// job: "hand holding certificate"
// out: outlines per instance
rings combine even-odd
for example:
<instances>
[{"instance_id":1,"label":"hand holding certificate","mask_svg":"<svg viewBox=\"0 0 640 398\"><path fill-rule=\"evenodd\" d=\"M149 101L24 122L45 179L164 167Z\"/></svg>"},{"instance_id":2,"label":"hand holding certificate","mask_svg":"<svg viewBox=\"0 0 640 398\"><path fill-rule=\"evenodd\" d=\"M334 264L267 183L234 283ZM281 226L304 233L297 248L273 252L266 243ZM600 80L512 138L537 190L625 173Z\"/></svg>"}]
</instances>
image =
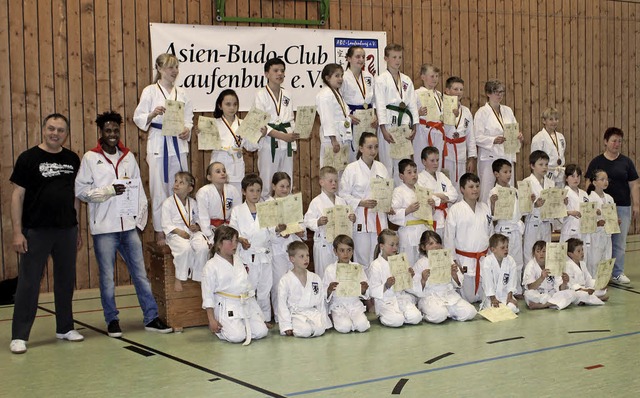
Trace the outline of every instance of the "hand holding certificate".
<instances>
[{"instance_id":1,"label":"hand holding certificate","mask_svg":"<svg viewBox=\"0 0 640 398\"><path fill-rule=\"evenodd\" d=\"M300 135L300 139L310 139L312 129L314 125L317 107L315 106L298 106L296 113L295 124L296 132Z\"/></svg>"},{"instance_id":2,"label":"hand holding certificate","mask_svg":"<svg viewBox=\"0 0 640 398\"><path fill-rule=\"evenodd\" d=\"M566 191L561 188L552 187L552 188L543 189L541 192L540 197L544 199L544 203L540 209L540 214L542 219L562 218L567 216L567 209L563 199L566 197Z\"/></svg>"},{"instance_id":3,"label":"hand holding certificate","mask_svg":"<svg viewBox=\"0 0 640 398\"><path fill-rule=\"evenodd\" d=\"M503 143L504 149L505 154L509 154L514 155L520 151L521 144L518 138L519 134L519 123L505 123L504 126L504 134L505 142Z\"/></svg>"},{"instance_id":4,"label":"hand holding certificate","mask_svg":"<svg viewBox=\"0 0 640 398\"><path fill-rule=\"evenodd\" d=\"M390 154L392 159L400 159L409 158L413 156L413 146L412 141L408 138L411 134L411 130L408 125L394 126L396 125L387 127L387 131L393 137L394 143L390 143Z\"/></svg>"},{"instance_id":5,"label":"hand holding certificate","mask_svg":"<svg viewBox=\"0 0 640 398\"><path fill-rule=\"evenodd\" d=\"M353 232L353 224L349 218L349 214L351 213L351 208L346 205L336 205L332 207L324 210L324 215L327 217L328 221L325 227L326 229L325 235L327 241L332 242L339 235L346 235L352 238Z\"/></svg>"},{"instance_id":6,"label":"hand holding certificate","mask_svg":"<svg viewBox=\"0 0 640 398\"><path fill-rule=\"evenodd\" d=\"M549 270L549 275L561 278L565 270L567 259L567 242L560 243L554 242L549 242L546 247L545 264L545 268Z\"/></svg>"},{"instance_id":7,"label":"hand holding certificate","mask_svg":"<svg viewBox=\"0 0 640 398\"><path fill-rule=\"evenodd\" d=\"M392 179L377 178L375 177L370 180L370 188L371 198L377 201L377 206L369 211L388 213L391 209L392 193L393 195L394 183Z\"/></svg>"},{"instance_id":8,"label":"hand holding certificate","mask_svg":"<svg viewBox=\"0 0 640 398\"><path fill-rule=\"evenodd\" d=\"M198 128L199 132L198 137L198 150L217 150L221 149L220 135L214 118L200 116L198 119Z\"/></svg>"},{"instance_id":9,"label":"hand holding certificate","mask_svg":"<svg viewBox=\"0 0 640 398\"><path fill-rule=\"evenodd\" d=\"M431 206L428 202L429 199L431 199L433 193L428 189L421 186L415 185L415 191L419 204L419 208L414 213L415 217L421 220L429 221L433 221L433 210Z\"/></svg>"},{"instance_id":10,"label":"hand holding certificate","mask_svg":"<svg viewBox=\"0 0 640 398\"><path fill-rule=\"evenodd\" d=\"M449 283L451 281L452 275L451 271L453 262L451 255L451 251L448 249L441 249L437 250L430 250L428 254L430 273L428 283L441 285Z\"/></svg>"},{"instance_id":11,"label":"hand holding certificate","mask_svg":"<svg viewBox=\"0 0 640 398\"><path fill-rule=\"evenodd\" d=\"M167 99L165 101L165 111L163 115L162 130L162 136L177 136L181 134L184 129L184 102Z\"/></svg>"},{"instance_id":12,"label":"hand holding certificate","mask_svg":"<svg viewBox=\"0 0 640 398\"><path fill-rule=\"evenodd\" d=\"M531 196L532 192L530 182L525 180L517 182L518 188L518 195L519 209L522 214L530 213L533 209L533 203L531 200Z\"/></svg>"},{"instance_id":13,"label":"hand holding certificate","mask_svg":"<svg viewBox=\"0 0 640 398\"><path fill-rule=\"evenodd\" d=\"M454 110L458 109L458 97L454 96L446 95L446 93L443 97L443 123L447 125L455 126L457 118L455 114L454 115Z\"/></svg>"},{"instance_id":14,"label":"hand holding certificate","mask_svg":"<svg viewBox=\"0 0 640 398\"><path fill-rule=\"evenodd\" d=\"M349 144L345 145L341 145L340 149L337 153L333 152L332 147L325 148L323 155L323 166L331 166L335 168L338 172L343 171L349 163Z\"/></svg>"},{"instance_id":15,"label":"hand holding certificate","mask_svg":"<svg viewBox=\"0 0 640 398\"><path fill-rule=\"evenodd\" d=\"M394 291L397 292L413 288L413 281L410 273L409 272L409 266L405 253L401 253L396 255L390 256L388 258L391 274L395 278L395 282L393 286Z\"/></svg>"},{"instance_id":16,"label":"hand holding certificate","mask_svg":"<svg viewBox=\"0 0 640 398\"><path fill-rule=\"evenodd\" d=\"M515 189L509 187L505 187L497 186L497 194L498 198L494 205L493 220L510 220L513 218L514 214L516 197L516 193Z\"/></svg>"},{"instance_id":17,"label":"hand holding certificate","mask_svg":"<svg viewBox=\"0 0 640 398\"><path fill-rule=\"evenodd\" d=\"M605 289L610 281L615 261L615 258L611 258L613 259L604 260L599 263L597 267L597 271L595 277L595 282L594 289L599 290Z\"/></svg>"},{"instance_id":18,"label":"hand holding certificate","mask_svg":"<svg viewBox=\"0 0 640 398\"><path fill-rule=\"evenodd\" d=\"M601 208L602 217L604 218L605 222L604 228L607 234L616 234L621 232L618 220L617 209L615 204L603 204Z\"/></svg>"},{"instance_id":19,"label":"hand holding certificate","mask_svg":"<svg viewBox=\"0 0 640 398\"><path fill-rule=\"evenodd\" d=\"M580 220L580 233L583 234L593 233L596 232L597 222L597 210L595 202L584 202L580 204L580 211L581 215Z\"/></svg>"},{"instance_id":20,"label":"hand holding certificate","mask_svg":"<svg viewBox=\"0 0 640 398\"><path fill-rule=\"evenodd\" d=\"M239 126L236 134L253 143L256 145L262 136L261 129L266 126L271 117L268 113L254 107L252 107L245 117L243 121Z\"/></svg>"},{"instance_id":21,"label":"hand holding certificate","mask_svg":"<svg viewBox=\"0 0 640 398\"><path fill-rule=\"evenodd\" d=\"M281 232L281 234L289 234L299 232L303 230L299 225L303 218L302 207L302 197L301 193L296 193L283 198L279 198L272 200L257 203L256 206L260 228L275 227L284 223L287 227L286 230Z\"/></svg>"},{"instance_id":22,"label":"hand holding certificate","mask_svg":"<svg viewBox=\"0 0 640 398\"><path fill-rule=\"evenodd\" d=\"M138 216L139 206L139 199L141 183L141 179L135 178L137 179L117 179L112 183L115 185L124 185L125 189L124 193L115 197L116 202L117 216L122 217Z\"/></svg>"},{"instance_id":23,"label":"hand holding certificate","mask_svg":"<svg viewBox=\"0 0 640 398\"><path fill-rule=\"evenodd\" d=\"M336 270L336 279L338 283L335 291L336 297L359 297L361 293L362 270L362 266L358 264L354 264L338 263Z\"/></svg>"},{"instance_id":24,"label":"hand holding certificate","mask_svg":"<svg viewBox=\"0 0 640 398\"><path fill-rule=\"evenodd\" d=\"M441 122L441 116L440 109L437 104L435 96L435 92L431 90L420 90L417 92L421 107L427 107L427 114L425 117L426 121L437 122Z\"/></svg>"}]
</instances>

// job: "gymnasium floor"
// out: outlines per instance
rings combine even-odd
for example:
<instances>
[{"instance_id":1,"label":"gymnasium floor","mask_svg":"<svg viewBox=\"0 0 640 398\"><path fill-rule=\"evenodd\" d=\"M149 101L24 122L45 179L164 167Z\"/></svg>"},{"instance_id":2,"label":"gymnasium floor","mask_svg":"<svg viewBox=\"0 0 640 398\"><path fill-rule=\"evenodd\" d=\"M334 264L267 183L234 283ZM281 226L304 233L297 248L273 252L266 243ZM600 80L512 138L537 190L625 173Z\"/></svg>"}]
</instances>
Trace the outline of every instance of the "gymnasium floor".
<instances>
[{"instance_id":1,"label":"gymnasium floor","mask_svg":"<svg viewBox=\"0 0 640 398\"><path fill-rule=\"evenodd\" d=\"M468 323L448 321L440 325L424 324L393 329L385 328L372 318L372 327L367 333L342 335L332 330L318 339L300 339L280 336L275 327L266 339L255 341L248 347L221 342L204 327L186 329L183 333L160 335L144 331L136 298L131 286L117 289L123 339L107 338L97 290L77 291L74 304L76 327L86 336L83 343L56 341L52 297L49 293L40 296L40 306L26 354L13 356L9 350L12 306L0 306L0 397L66 396L99 397L105 396L154 397L162 396L213 397L382 397L396 395L411 397L438 395L488 397L517 396L587 396L636 397L640 391L639 365L640 361L640 241L629 244L626 273L635 283L625 288L609 288L611 300L604 307L571 307L563 311L547 310L530 311L520 302L521 314L517 320L493 324L479 317Z\"/></svg>"}]
</instances>

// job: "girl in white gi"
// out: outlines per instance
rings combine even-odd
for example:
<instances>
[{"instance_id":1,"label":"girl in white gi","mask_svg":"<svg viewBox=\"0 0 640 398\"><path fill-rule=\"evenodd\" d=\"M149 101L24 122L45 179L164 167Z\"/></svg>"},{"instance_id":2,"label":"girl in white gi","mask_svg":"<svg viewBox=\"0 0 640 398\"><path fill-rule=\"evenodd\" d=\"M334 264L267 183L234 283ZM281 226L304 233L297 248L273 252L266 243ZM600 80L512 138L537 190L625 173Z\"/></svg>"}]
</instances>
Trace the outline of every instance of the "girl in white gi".
<instances>
[{"instance_id":1,"label":"girl in white gi","mask_svg":"<svg viewBox=\"0 0 640 398\"><path fill-rule=\"evenodd\" d=\"M372 254L376 245L378 233L387 227L387 214L373 211L377 204L377 200L369 199L371 178L390 178L386 167L374 159L378 154L378 138L374 134L366 132L361 135L359 145L359 159L349 164L344 171L340 181L339 194L355 212L356 218L353 237L355 244L355 251L354 258L356 262L366 267L374 260Z\"/></svg>"},{"instance_id":2,"label":"girl in white gi","mask_svg":"<svg viewBox=\"0 0 640 398\"><path fill-rule=\"evenodd\" d=\"M429 280L431 270L429 263L428 254L429 250L435 250L442 249L442 239L435 231L425 231L421 236L419 248L422 256L412 267L415 273L414 280L419 281L421 289L415 293L419 297L417 306L422 313L425 321L432 323L443 323L448 317L458 321L465 321L473 319L477 313L475 307L466 301L459 295L457 291L461 286L463 280L463 276L458 266L454 263L451 264L451 281L444 284L433 284Z\"/></svg>"},{"instance_id":3,"label":"girl in white gi","mask_svg":"<svg viewBox=\"0 0 640 398\"><path fill-rule=\"evenodd\" d=\"M283 275L292 269L287 250L289 244L296 241L301 241L301 238L306 239L306 230L301 224L302 231L295 234L281 234L287 227L284 223L275 227L275 233L271 241L272 263L272 277L271 300L277 322L279 312L277 308L279 302L278 298L279 282ZM283 172L275 172L272 178L272 195L266 201L287 197L291 194L291 179L289 175Z\"/></svg>"},{"instance_id":4,"label":"girl in white gi","mask_svg":"<svg viewBox=\"0 0 640 398\"><path fill-rule=\"evenodd\" d=\"M460 293L465 300L471 303L479 302L483 296L480 280L481 271L480 266L481 259L487 254L489 243L489 237L493 230L492 220L489 207L484 203L478 201L480 193L480 182L477 176L471 173L465 173L460 180L460 187L464 199L452 206L449 210L446 222L444 240L444 247L451 250L452 254L455 252L454 256L464 275L463 281Z\"/></svg>"},{"instance_id":5,"label":"girl in white gi","mask_svg":"<svg viewBox=\"0 0 640 398\"><path fill-rule=\"evenodd\" d=\"M556 277L549 275L549 271L545 268L546 256L546 242L542 241L537 241L533 247L533 257L525 267L523 279L523 286L525 287L524 298L529 309L535 309L552 308L561 310L569 306L575 300L575 292L568 287L569 277L565 271L562 275L561 280L556 281Z\"/></svg>"},{"instance_id":6,"label":"girl in white gi","mask_svg":"<svg viewBox=\"0 0 640 398\"><path fill-rule=\"evenodd\" d=\"M242 203L242 195L233 185L226 183L227 179L227 175L225 165L220 162L212 162L207 168L207 180L210 182L199 189L196 195L196 199L198 207L199 223L204 234L211 243L213 239L213 233L218 226L225 224L229 224L232 209Z\"/></svg>"},{"instance_id":7,"label":"girl in white gi","mask_svg":"<svg viewBox=\"0 0 640 398\"><path fill-rule=\"evenodd\" d=\"M517 271L515 262L512 257L508 255L509 242L508 238L501 234L495 234L490 237L489 244L491 253L486 256L482 261L482 275L481 279L484 292L484 297L480 306L480 310L491 307L498 307L501 303L505 305L515 313L519 312L517 305L517 300L513 297L516 290L516 280L515 275Z\"/></svg>"},{"instance_id":8,"label":"girl in white gi","mask_svg":"<svg viewBox=\"0 0 640 398\"><path fill-rule=\"evenodd\" d=\"M522 180L530 183L532 195L533 208L531 212L525 216L525 228L523 240L523 246L524 264L528 263L532 257L531 249L536 241L541 240L547 242L551 242L551 221L542 219L540 213L540 207L544 204L544 200L540 196L542 190L554 187L554 182L547 177L547 170L549 158L545 152L541 151L533 151L529 157L529 163L531 170L531 175Z\"/></svg>"},{"instance_id":9,"label":"girl in white gi","mask_svg":"<svg viewBox=\"0 0 640 398\"><path fill-rule=\"evenodd\" d=\"M227 173L228 183L232 185L240 192L241 188L241 181L245 174L245 165L243 153L243 148L249 151L255 151L260 147L244 139L235 133L242 121L237 117L237 113L239 105L239 100L235 90L227 89L221 92L216 101L213 114L220 137L221 148L217 150L212 150L211 155L210 163L217 162L221 162L225 166ZM261 131L266 135L266 126Z\"/></svg>"},{"instance_id":10,"label":"girl in white gi","mask_svg":"<svg viewBox=\"0 0 640 398\"><path fill-rule=\"evenodd\" d=\"M263 183L258 175L251 173L245 176L242 181L242 192L245 197L245 202L241 205L233 208L229 225L237 230L239 234L238 240L241 244L239 256L243 264L247 267L250 284L256 288L256 298L268 327L274 327L271 323L271 312L270 293L272 286L272 263L271 244L274 234L272 229L260 227L256 206L260 199Z\"/></svg>"},{"instance_id":11,"label":"girl in white gi","mask_svg":"<svg viewBox=\"0 0 640 398\"><path fill-rule=\"evenodd\" d=\"M337 205L346 206L347 202L335 193L338 191L338 172L331 166L323 166L319 172L319 181L321 188L321 193L312 200L304 216L304 226L314 232L313 258L314 262L314 271L323 279L326 266L336 261L336 256L332 242L327 241L326 236L326 227L328 219L324 212L328 209ZM354 213L350 211L348 216L351 222L355 223L356 217Z\"/></svg>"},{"instance_id":12,"label":"girl in white gi","mask_svg":"<svg viewBox=\"0 0 640 398\"><path fill-rule=\"evenodd\" d=\"M324 156L327 151L332 151L334 154L339 152L345 145L349 147L349 162L355 161L355 155L351 124L351 119L349 116L349 109L340 91L343 81L343 70L341 66L337 64L332 63L324 66L321 75L325 85L316 96L315 100L320 121L320 138L321 142L320 153L320 167L324 166Z\"/></svg>"},{"instance_id":13,"label":"girl in white gi","mask_svg":"<svg viewBox=\"0 0 640 398\"><path fill-rule=\"evenodd\" d=\"M515 261L517 266L516 281L516 296L522 299L522 274L524 266L523 249L523 245L522 241L524 230L524 223L520 220L522 218L519 207L519 199L517 196L517 190L509 185L512 174L512 163L504 159L498 159L493 162L492 168L496 181L496 186L491 189L488 204L491 210L492 217L495 213L495 205L498 199L498 187L507 188L513 191L515 197L513 215L510 219L494 220L494 232L505 235L509 240L509 254ZM530 200L530 198L525 198L522 200Z\"/></svg>"},{"instance_id":14,"label":"girl in white gi","mask_svg":"<svg viewBox=\"0 0 640 398\"><path fill-rule=\"evenodd\" d=\"M300 337L317 337L322 335L331 325L326 309L323 285L321 278L316 274L307 270L310 257L307 245L300 241L295 241L286 246L290 261L293 265L293 269L287 272L278 283L278 303L277 307L280 335Z\"/></svg>"},{"instance_id":15,"label":"girl in white gi","mask_svg":"<svg viewBox=\"0 0 640 398\"><path fill-rule=\"evenodd\" d=\"M424 170L419 173L417 184L432 191L432 198L429 202L433 208L433 228L442 238L444 235L445 221L447 214L448 205L455 203L459 197L458 192L448 177L443 173L438 170L440 162L440 156L437 148L429 146L423 149L421 153L421 160Z\"/></svg>"},{"instance_id":16,"label":"girl in white gi","mask_svg":"<svg viewBox=\"0 0 640 398\"><path fill-rule=\"evenodd\" d=\"M210 329L218 338L234 343L245 342L245 345L250 343L251 339L259 339L267 336L268 332L261 310L254 296L254 286L249 282L247 272L241 260L236 254L238 243L238 231L228 226L222 225L214 232L214 243L212 249L213 256L206 264L203 271L202 290L202 307L206 310Z\"/></svg>"},{"instance_id":17,"label":"girl in white gi","mask_svg":"<svg viewBox=\"0 0 640 398\"><path fill-rule=\"evenodd\" d=\"M189 276L195 281L201 281L203 267L209 256L209 249L208 242L199 225L198 210L196 200L188 196L193 191L195 184L195 178L189 172L177 172L175 176L173 195L165 200L162 205L162 227L166 237L166 242L170 248L174 259L175 271L175 283L174 287L176 291L182 291L182 281L186 281Z\"/></svg>"},{"instance_id":18,"label":"girl in white gi","mask_svg":"<svg viewBox=\"0 0 640 398\"><path fill-rule=\"evenodd\" d=\"M333 322L333 326L335 330L341 333L348 333L352 331L364 332L370 328L370 323L365 315L366 308L361 300L369 300L367 276L364 271L364 267L360 266L360 277L359 275L361 289L359 297L339 297L334 293L339 283L337 281L337 263L350 264L356 264L351 261L354 251L354 241L348 235L338 235L333 242L333 247L338 261L327 266L323 279L324 286L327 288L327 296L328 306Z\"/></svg>"},{"instance_id":19,"label":"girl in white gi","mask_svg":"<svg viewBox=\"0 0 640 398\"><path fill-rule=\"evenodd\" d=\"M567 242L567 254L569 258L567 261L565 272L569 275L569 287L575 291L574 304L583 303L589 305L602 305L608 300L607 289L599 290L595 290L595 280L589 272L584 261L584 246L582 240L575 238L570 238Z\"/></svg>"},{"instance_id":20,"label":"girl in white gi","mask_svg":"<svg viewBox=\"0 0 640 398\"><path fill-rule=\"evenodd\" d=\"M566 166L565 173L566 186L565 189L567 193L566 196L567 216L562 220L562 226L560 238L560 242L564 242L571 238L576 238L581 239L584 243L584 251L586 256L590 249L590 240L591 234L584 234L580 233L580 220L581 216L580 209L581 203L589 202L589 198L586 192L579 188L581 182L582 172L581 168L573 163Z\"/></svg>"},{"instance_id":21,"label":"girl in white gi","mask_svg":"<svg viewBox=\"0 0 640 398\"><path fill-rule=\"evenodd\" d=\"M474 117L474 128L477 147L478 145L478 175L481 181L481 201L486 203L489 196L489 192L494 183L492 168L492 162L499 158L502 158L514 163L516 159L515 155L505 154L503 143L505 142L504 131L504 124L517 123L511 108L501 104L505 94L505 86L500 80L490 80L485 83L485 93L488 97L488 101L483 107L479 108ZM521 132L518 137L522 143L523 136ZM513 187L513 178L510 182Z\"/></svg>"},{"instance_id":22,"label":"girl in white gi","mask_svg":"<svg viewBox=\"0 0 640 398\"><path fill-rule=\"evenodd\" d=\"M603 191L609 186L609 181L607 173L603 170L595 170L590 179L591 183L588 189L590 202L595 202L597 206L599 218L598 219L596 232L590 235L591 244L587 256L586 254L588 271L593 275L597 273L597 265L603 260L612 258L612 245L611 234L607 234L604 227L605 221L601 216L601 209L603 204L613 204L615 203L612 197Z\"/></svg>"},{"instance_id":23,"label":"girl in white gi","mask_svg":"<svg viewBox=\"0 0 640 398\"><path fill-rule=\"evenodd\" d=\"M162 213L161 209L163 201L172 194L172 183L174 175L179 171L188 170L187 155L189 151L188 143L193 125L193 107L183 88L175 83L179 72L179 61L174 55L162 54L157 57L155 64L156 72L153 84L146 86L140 97L140 101L134 112L133 120L140 130L149 132L147 140L147 162L149 166L149 181L150 197L152 204L152 214L153 226L156 233L156 241L160 244L165 245L165 235L162 231ZM167 99L182 102L184 107L184 128L173 137L162 135L162 127L163 115L166 110L165 106Z\"/></svg>"},{"instance_id":24,"label":"girl in white gi","mask_svg":"<svg viewBox=\"0 0 640 398\"><path fill-rule=\"evenodd\" d=\"M547 177L555 182L556 187L564 187L564 167L565 161L566 141L562 133L556 131L559 121L559 111L555 108L546 108L542 114L542 119L543 129L536 134L532 139L531 144L531 152L538 150L544 151L549 157L549 164Z\"/></svg>"},{"instance_id":25,"label":"girl in white gi","mask_svg":"<svg viewBox=\"0 0 640 398\"><path fill-rule=\"evenodd\" d=\"M413 302L412 296L408 293L404 291L396 292L393 287L395 283L395 278L391 273L390 267L387 260L389 256L397 254L399 241L397 234L393 231L385 228L380 234L378 238L378 244L375 249L374 256L376 258L371 264L366 272L370 285L370 296L374 299L375 311L380 320L383 325L391 327L399 327L406 323L409 324L416 324L420 323L422 319L422 315ZM414 290L419 290L418 283L414 283ZM414 276L413 270L409 267L409 271L412 277Z\"/></svg>"},{"instance_id":26,"label":"girl in white gi","mask_svg":"<svg viewBox=\"0 0 640 398\"><path fill-rule=\"evenodd\" d=\"M413 140L414 154L414 160L418 165L418 173L425 169L420 162L422 150L427 146L436 147L440 153L443 149L445 132L442 120L442 110L443 94L435 89L439 83L440 75L440 69L434 65L428 64L421 65L420 78L424 85L415 90L417 104L419 116L419 122L416 128L416 134ZM433 115L427 113L428 111L427 104L422 104L420 97L421 93L427 94L433 97L437 106L437 113ZM440 164L437 169L440 170Z\"/></svg>"},{"instance_id":27,"label":"girl in white gi","mask_svg":"<svg viewBox=\"0 0 640 398\"><path fill-rule=\"evenodd\" d=\"M399 251L406 254L409 264L414 264L418 259L418 248L420 241L423 232L427 230L428 221L416 217L415 213L420 207L415 191L415 187L418 178L416 165L414 161L410 159L402 159L399 163L399 168L400 178L403 183L393 190L392 202L391 206L394 210L394 214L389 216L389 221L399 226L398 232L399 240Z\"/></svg>"}]
</instances>

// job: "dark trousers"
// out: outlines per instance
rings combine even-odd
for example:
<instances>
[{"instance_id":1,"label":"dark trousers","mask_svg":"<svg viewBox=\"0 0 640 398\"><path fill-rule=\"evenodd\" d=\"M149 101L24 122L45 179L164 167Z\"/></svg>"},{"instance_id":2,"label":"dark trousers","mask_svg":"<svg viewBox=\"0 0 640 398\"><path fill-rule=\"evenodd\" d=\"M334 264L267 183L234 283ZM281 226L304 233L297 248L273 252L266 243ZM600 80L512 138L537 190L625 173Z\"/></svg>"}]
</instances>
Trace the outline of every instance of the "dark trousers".
<instances>
[{"instance_id":1,"label":"dark trousers","mask_svg":"<svg viewBox=\"0 0 640 398\"><path fill-rule=\"evenodd\" d=\"M19 275L14 308L12 328L12 339L28 340L31 328L36 316L40 286L41 281L48 256L51 255L53 262L56 321L56 333L65 333L73 329L72 301L75 283L76 258L77 254L77 226L69 228L55 228L25 229L23 233L27 241L28 251L20 256Z\"/></svg>"}]
</instances>

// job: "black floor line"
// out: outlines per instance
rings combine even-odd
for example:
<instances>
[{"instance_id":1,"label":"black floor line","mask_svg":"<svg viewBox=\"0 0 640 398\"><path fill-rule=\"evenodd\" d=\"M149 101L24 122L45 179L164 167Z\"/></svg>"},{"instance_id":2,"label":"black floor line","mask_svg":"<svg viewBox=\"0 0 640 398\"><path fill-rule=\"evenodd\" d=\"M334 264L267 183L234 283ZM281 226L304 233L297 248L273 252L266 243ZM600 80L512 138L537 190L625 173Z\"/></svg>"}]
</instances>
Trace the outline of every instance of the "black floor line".
<instances>
[{"instance_id":1,"label":"black floor line","mask_svg":"<svg viewBox=\"0 0 640 398\"><path fill-rule=\"evenodd\" d=\"M400 379L394 387L392 391L392 394L395 395L401 394L401 392L405 385L409 380L410 379L403 378L401 379Z\"/></svg>"},{"instance_id":2,"label":"black floor line","mask_svg":"<svg viewBox=\"0 0 640 398\"><path fill-rule=\"evenodd\" d=\"M142 349L193 368L231 382L266 395L271 397L280 398L286 398L285 396L265 389L224 374L197 364L175 356L137 342L123 337L117 339ZM74 319L74 322L103 335L108 336L107 332L84 322ZM55 312L39 305L38 308L55 316Z\"/></svg>"},{"instance_id":3,"label":"black floor line","mask_svg":"<svg viewBox=\"0 0 640 398\"><path fill-rule=\"evenodd\" d=\"M629 287L626 287L614 284L609 284L608 287L612 287L621 290L626 291L637 294L640 294L640 292L635 290L631 290L633 289Z\"/></svg>"},{"instance_id":4,"label":"black floor line","mask_svg":"<svg viewBox=\"0 0 640 398\"><path fill-rule=\"evenodd\" d=\"M430 359L425 362L425 364L432 364L437 361L444 358L454 354L453 352L449 352L445 353Z\"/></svg>"},{"instance_id":5,"label":"black floor line","mask_svg":"<svg viewBox=\"0 0 640 398\"><path fill-rule=\"evenodd\" d=\"M572 331L568 331L569 334L580 333L592 333L603 332L611 332L611 330L600 329L598 330L582 330Z\"/></svg>"},{"instance_id":6,"label":"black floor line","mask_svg":"<svg viewBox=\"0 0 640 398\"><path fill-rule=\"evenodd\" d=\"M517 336L519 337L514 337L497 340L492 341L488 341L487 344L492 344L496 343L503 342L520 339L524 339L524 336Z\"/></svg>"},{"instance_id":7,"label":"black floor line","mask_svg":"<svg viewBox=\"0 0 640 398\"><path fill-rule=\"evenodd\" d=\"M124 348L131 351L141 355L147 357L155 355L155 354L151 352L140 348L136 346L131 345L129 346L125 346Z\"/></svg>"}]
</instances>

